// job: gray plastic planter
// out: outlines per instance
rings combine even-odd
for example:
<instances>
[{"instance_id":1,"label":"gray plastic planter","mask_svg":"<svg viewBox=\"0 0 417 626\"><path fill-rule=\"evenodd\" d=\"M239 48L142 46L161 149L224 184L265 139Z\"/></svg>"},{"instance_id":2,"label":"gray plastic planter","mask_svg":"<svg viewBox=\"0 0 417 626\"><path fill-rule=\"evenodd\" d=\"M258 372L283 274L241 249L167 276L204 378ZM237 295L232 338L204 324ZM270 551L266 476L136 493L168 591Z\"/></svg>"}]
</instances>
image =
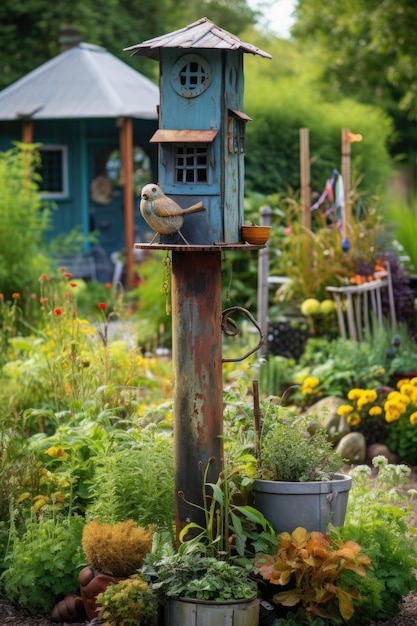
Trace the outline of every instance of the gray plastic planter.
<instances>
[{"instance_id":1,"label":"gray plastic planter","mask_svg":"<svg viewBox=\"0 0 417 626\"><path fill-rule=\"evenodd\" d=\"M259 599L247 600L233 600L226 602L208 602L184 598L177 599L179 600L170 599L167 604L166 608L168 613L168 626L258 626L259 620Z\"/></svg>"},{"instance_id":2,"label":"gray plastic planter","mask_svg":"<svg viewBox=\"0 0 417 626\"><path fill-rule=\"evenodd\" d=\"M351 477L343 474L335 474L333 479L329 481L295 482L275 481L256 479L253 486L255 506L271 523L274 529L278 533L286 531L291 533L294 529L300 526L310 531L316 530L326 533L329 522L335 526L343 526L345 518L348 497L352 482Z\"/></svg>"}]
</instances>

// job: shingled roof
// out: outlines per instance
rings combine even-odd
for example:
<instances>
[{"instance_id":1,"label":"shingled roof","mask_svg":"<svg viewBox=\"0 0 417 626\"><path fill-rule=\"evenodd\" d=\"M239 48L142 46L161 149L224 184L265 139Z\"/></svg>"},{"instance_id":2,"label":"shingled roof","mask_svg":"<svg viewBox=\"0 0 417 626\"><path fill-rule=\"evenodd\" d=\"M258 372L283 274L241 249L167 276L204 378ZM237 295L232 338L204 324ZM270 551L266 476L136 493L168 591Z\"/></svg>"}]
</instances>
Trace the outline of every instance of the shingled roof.
<instances>
[{"instance_id":1,"label":"shingled roof","mask_svg":"<svg viewBox=\"0 0 417 626\"><path fill-rule=\"evenodd\" d=\"M158 60L159 58L159 52L161 48L206 49L243 50L243 52L258 55L267 58L271 58L270 54L262 50L251 44L244 42L237 37L215 25L212 21L204 17L197 21L181 29L172 32L143 42L124 49L126 51L132 51L132 55L138 55Z\"/></svg>"},{"instance_id":2,"label":"shingled roof","mask_svg":"<svg viewBox=\"0 0 417 626\"><path fill-rule=\"evenodd\" d=\"M142 119L157 119L157 106L159 102L159 88L151 81L103 48L92 44L80 43L75 47L63 52L26 75L0 92L0 121L11 120L20 118L41 119L65 119L130 117Z\"/></svg>"}]
</instances>

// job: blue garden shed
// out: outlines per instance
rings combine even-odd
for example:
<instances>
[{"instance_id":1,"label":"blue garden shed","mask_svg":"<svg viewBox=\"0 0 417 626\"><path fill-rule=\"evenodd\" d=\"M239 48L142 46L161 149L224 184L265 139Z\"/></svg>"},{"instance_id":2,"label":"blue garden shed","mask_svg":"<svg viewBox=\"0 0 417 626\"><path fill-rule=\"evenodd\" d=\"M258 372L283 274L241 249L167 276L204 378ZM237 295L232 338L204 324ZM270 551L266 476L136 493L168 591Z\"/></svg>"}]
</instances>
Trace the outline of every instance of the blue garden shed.
<instances>
[{"instance_id":1,"label":"blue garden shed","mask_svg":"<svg viewBox=\"0 0 417 626\"><path fill-rule=\"evenodd\" d=\"M49 237L70 233L74 228L82 232L85 252L90 250L89 235L94 231L98 236L98 249L109 258L115 252L126 250L128 283L132 275L133 245L147 227L141 217L137 207L137 195L142 185L157 178L157 148L149 142L158 127L159 87L101 47L81 42L50 60L0 92L0 150L7 150L15 140L39 144L42 158L42 187L45 197L52 200L57 208L53 213L53 228ZM98 275L99 279L106 280L110 277Z\"/></svg>"}]
</instances>

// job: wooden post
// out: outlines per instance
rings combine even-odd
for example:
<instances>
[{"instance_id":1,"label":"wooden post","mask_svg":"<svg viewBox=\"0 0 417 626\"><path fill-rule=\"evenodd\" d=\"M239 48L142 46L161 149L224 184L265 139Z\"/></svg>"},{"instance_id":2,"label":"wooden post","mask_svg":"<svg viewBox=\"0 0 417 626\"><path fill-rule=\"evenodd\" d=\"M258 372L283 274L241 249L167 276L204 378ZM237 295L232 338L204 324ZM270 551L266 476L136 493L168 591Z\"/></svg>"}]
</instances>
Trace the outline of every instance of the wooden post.
<instances>
[{"instance_id":1,"label":"wooden post","mask_svg":"<svg viewBox=\"0 0 417 626\"><path fill-rule=\"evenodd\" d=\"M22 142L30 144L33 143L34 130L33 127L33 121L29 120L25 120L22 124Z\"/></svg>"},{"instance_id":2,"label":"wooden post","mask_svg":"<svg viewBox=\"0 0 417 626\"><path fill-rule=\"evenodd\" d=\"M351 220L350 186L351 184L351 142L349 129L342 129L341 144L342 148L341 153L341 173L343 181L344 193L343 227L344 236L347 236L347 226Z\"/></svg>"},{"instance_id":3,"label":"wooden post","mask_svg":"<svg viewBox=\"0 0 417 626\"><path fill-rule=\"evenodd\" d=\"M258 279L257 302L257 318L265 338L267 338L268 330L268 321L269 287L268 281L269 271L269 242L265 247L259 251L258 262ZM272 209L268 206L262 206L260 210L260 222L261 226L271 226ZM266 355L268 348L268 341L266 340L263 344L260 350L260 355Z\"/></svg>"},{"instance_id":4,"label":"wooden post","mask_svg":"<svg viewBox=\"0 0 417 626\"><path fill-rule=\"evenodd\" d=\"M300 178L301 200L302 210L301 219L301 223L304 228L310 229L311 223L310 207L311 205L311 191L310 168L309 143L309 128L302 128L299 130L300 148Z\"/></svg>"},{"instance_id":5,"label":"wooden post","mask_svg":"<svg viewBox=\"0 0 417 626\"><path fill-rule=\"evenodd\" d=\"M120 139L120 150L122 165L122 182L123 186L125 233L126 263L126 285L128 289L133 287L134 244L134 230L133 183L133 124L131 118L126 118L122 120Z\"/></svg>"}]
</instances>

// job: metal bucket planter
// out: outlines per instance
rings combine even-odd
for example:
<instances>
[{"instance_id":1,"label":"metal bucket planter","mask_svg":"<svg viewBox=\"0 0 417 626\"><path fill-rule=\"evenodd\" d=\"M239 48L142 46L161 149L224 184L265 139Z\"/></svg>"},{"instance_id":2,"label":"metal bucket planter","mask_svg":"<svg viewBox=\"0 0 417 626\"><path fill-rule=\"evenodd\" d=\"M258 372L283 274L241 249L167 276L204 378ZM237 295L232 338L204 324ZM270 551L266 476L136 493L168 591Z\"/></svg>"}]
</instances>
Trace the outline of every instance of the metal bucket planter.
<instances>
[{"instance_id":1,"label":"metal bucket planter","mask_svg":"<svg viewBox=\"0 0 417 626\"><path fill-rule=\"evenodd\" d=\"M345 518L348 497L352 482L351 477L343 474L334 474L334 478L329 481L295 482L275 481L256 479L253 486L255 506L270 522L277 533L286 531L291 533L294 529L301 526L308 531L321 531L325 534L329 523L335 526L343 526Z\"/></svg>"},{"instance_id":2,"label":"metal bucket planter","mask_svg":"<svg viewBox=\"0 0 417 626\"><path fill-rule=\"evenodd\" d=\"M205 601L183 598L178 599L170 599L166 607L166 613L168 618L165 622L166 626L258 626L259 620L259 599L245 600L233 600L221 602L217 601Z\"/></svg>"}]
</instances>

